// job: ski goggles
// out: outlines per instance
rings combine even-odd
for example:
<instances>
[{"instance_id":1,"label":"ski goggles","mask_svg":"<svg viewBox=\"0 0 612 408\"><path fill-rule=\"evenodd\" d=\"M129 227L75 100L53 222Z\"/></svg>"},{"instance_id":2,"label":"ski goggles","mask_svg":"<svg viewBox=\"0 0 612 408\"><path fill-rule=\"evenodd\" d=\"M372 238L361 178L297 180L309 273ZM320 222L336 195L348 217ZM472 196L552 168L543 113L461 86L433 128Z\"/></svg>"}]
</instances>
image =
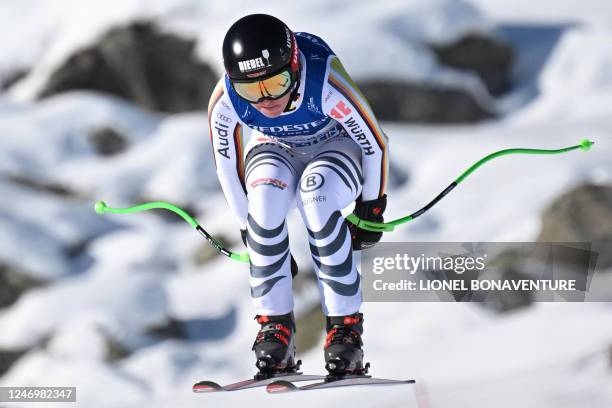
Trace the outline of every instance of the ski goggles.
<instances>
[{"instance_id":1,"label":"ski goggles","mask_svg":"<svg viewBox=\"0 0 612 408\"><path fill-rule=\"evenodd\" d=\"M281 98L291 91L295 82L295 77L289 68L288 68L273 76L262 80L252 81L231 81L232 87L240 97L252 103L258 103L264 100L273 100Z\"/></svg>"}]
</instances>

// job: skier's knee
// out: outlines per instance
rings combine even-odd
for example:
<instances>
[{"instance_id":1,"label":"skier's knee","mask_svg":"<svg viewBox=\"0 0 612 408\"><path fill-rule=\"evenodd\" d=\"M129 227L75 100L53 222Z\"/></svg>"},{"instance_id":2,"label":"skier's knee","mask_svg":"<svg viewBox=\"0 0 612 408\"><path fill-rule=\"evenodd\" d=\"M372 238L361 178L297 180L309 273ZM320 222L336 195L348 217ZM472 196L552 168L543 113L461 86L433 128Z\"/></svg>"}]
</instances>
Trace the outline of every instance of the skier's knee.
<instances>
[{"instance_id":1,"label":"skier's knee","mask_svg":"<svg viewBox=\"0 0 612 408\"><path fill-rule=\"evenodd\" d=\"M341 187L337 186L332 178L327 178L322 174L314 172L312 173L307 173L302 177L298 194L299 204L308 218L327 218L331 212L341 209L345 206L344 202L348 200L347 193Z\"/></svg>"},{"instance_id":2,"label":"skier's knee","mask_svg":"<svg viewBox=\"0 0 612 408\"><path fill-rule=\"evenodd\" d=\"M271 211L262 211L255 214L249 212L247 219L247 223L250 230L256 233L259 231L278 231L282 230L282 226L285 222L286 215L279 212Z\"/></svg>"},{"instance_id":3,"label":"skier's knee","mask_svg":"<svg viewBox=\"0 0 612 408\"><path fill-rule=\"evenodd\" d=\"M250 182L248 194L248 213L258 224L265 228L270 229L275 228L285 220L290 207L293 202L294 198L293 194L288 183L280 179L264 178L260 178Z\"/></svg>"},{"instance_id":4,"label":"skier's knee","mask_svg":"<svg viewBox=\"0 0 612 408\"><path fill-rule=\"evenodd\" d=\"M305 171L300 180L299 193L301 200L310 203L328 203L336 198L333 196L338 193L337 188L334 192L334 187L335 181L330 179L330 177L323 172L313 171L309 171Z\"/></svg>"}]
</instances>

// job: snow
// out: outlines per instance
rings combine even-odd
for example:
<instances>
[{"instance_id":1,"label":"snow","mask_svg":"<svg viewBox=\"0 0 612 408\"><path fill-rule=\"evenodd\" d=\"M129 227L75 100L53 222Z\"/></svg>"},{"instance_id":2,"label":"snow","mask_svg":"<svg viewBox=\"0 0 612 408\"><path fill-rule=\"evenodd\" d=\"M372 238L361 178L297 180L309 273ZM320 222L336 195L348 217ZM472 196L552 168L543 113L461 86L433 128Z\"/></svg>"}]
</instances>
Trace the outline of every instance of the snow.
<instances>
[{"instance_id":1,"label":"snow","mask_svg":"<svg viewBox=\"0 0 612 408\"><path fill-rule=\"evenodd\" d=\"M111 321L119 326L114 329L126 333L137 333L149 328L162 324L167 316L166 299L163 288L156 277L144 272L118 275L115 271L93 271L87 275L71 278L67 278L47 289L34 289L27 292L7 311L0 312L0 324L3 328L0 338L0 347L4 349L17 349L35 345L59 326L80 319L88 314L93 315L111 316Z\"/></svg>"},{"instance_id":2,"label":"snow","mask_svg":"<svg viewBox=\"0 0 612 408\"><path fill-rule=\"evenodd\" d=\"M612 73L609 68L612 63L612 44L610 40L610 30L604 30L598 27L578 27L568 30L562 35L556 48L550 57L549 62L541 74L539 81L539 88L544 95L532 108L523 115L530 119L536 117L553 119L560 118L567 122L581 121L588 122L604 117L610 111L605 102L612 96Z\"/></svg>"},{"instance_id":3,"label":"snow","mask_svg":"<svg viewBox=\"0 0 612 408\"><path fill-rule=\"evenodd\" d=\"M0 213L0 228L5 236L14 238L0 240L0 258L11 265L16 266L18 270L27 272L31 277L38 278L42 281L49 280L62 275L68 270L67 262L62 252L61 247L45 229L25 220Z\"/></svg>"},{"instance_id":4,"label":"snow","mask_svg":"<svg viewBox=\"0 0 612 408\"><path fill-rule=\"evenodd\" d=\"M569 23L568 22L586 23L590 25L605 25L609 27L612 20L612 12L608 0L583 0L579 2L567 0L467 0L491 18L505 23L519 21L523 23L536 24Z\"/></svg>"},{"instance_id":5,"label":"snow","mask_svg":"<svg viewBox=\"0 0 612 408\"><path fill-rule=\"evenodd\" d=\"M33 177L46 182L62 182L55 175L58 169L74 160L91 160L96 161L95 152L84 135L107 124L128 138L128 142L135 143L149 133L156 126L156 121L148 115L115 98L87 93L76 93L71 95L62 95L31 105L15 104L0 113L0 131L4 135L3 148L0 154L0 170L5 173ZM41 134L45 137L45 148L35 148L40 142ZM48 172L49 167L55 172Z\"/></svg>"},{"instance_id":6,"label":"snow","mask_svg":"<svg viewBox=\"0 0 612 408\"><path fill-rule=\"evenodd\" d=\"M78 406L93 407L99 406L112 407L125 406L141 401L149 395L149 389L140 379L127 376L119 370L107 364L86 359L56 356L40 351L35 351L23 358L13 372L9 381L2 381L3 386L18 384L22 386L38 386L42 384L46 386L66 387L66 384L77 384L77 402ZM28 406L58 407L75 406L76 404L43 402L45 403L28 403ZM21 406L14 403L12 406Z\"/></svg>"},{"instance_id":7,"label":"snow","mask_svg":"<svg viewBox=\"0 0 612 408\"><path fill-rule=\"evenodd\" d=\"M0 260L21 272L50 281L49 285L26 292L16 303L0 311L0 349L18 350L36 345L0 379L0 385L77 386L79 406L100 407L234 406L238 405L295 406L350 404L358 406L449 407L609 408L612 404L612 374L606 354L612 340L611 303L544 303L500 317L472 304L400 303L364 303L366 355L376 376L418 379L416 387L338 390L269 397L261 389L221 395L192 395L191 383L204 378L230 383L253 373L251 346L257 328L248 296L248 267L219 256L201 264L195 254L207 245L186 223L168 221L157 212L129 215L94 214L93 203L100 198L112 206L125 206L149 199L161 199L189 206L205 228L242 252L237 225L230 215L214 174L204 112L166 116L147 112L114 98L86 92L72 92L37 102L0 93ZM386 219L399 218L427 203L471 164L490 152L510 147L559 148L577 144L584 137L597 142L590 152L576 151L558 156L517 156L495 159L473 174L426 215L384 236L386 241L530 241L538 236L541 212L558 196L585 182L612 185L612 122L609 111L612 96L612 7L605 2L564 2L545 0L528 2L490 1L391 1L384 4L311 1L308 5L273 2L263 7L243 0L232 4L183 0L161 1L87 2L32 0L0 3L0 32L13 40L0 43L0 75L36 63L19 92L32 92L43 77L72 50L91 42L113 24L145 15L163 18L164 27L196 34L201 57L216 58L225 27L238 16L256 9L283 10L281 16L298 29L321 34L341 56L351 74L395 73L393 54L413 59L406 69L420 81L429 80L440 68L418 45L422 41L447 42L464 32L496 30L494 22L513 23L498 30L517 45L517 86L511 94L495 102L508 112L503 118L475 125L427 126L383 123L391 144L391 162L410 176L407 186L390 191ZM128 139L128 151L108 158L96 155L86 136L95 128L110 126ZM296 212L288 216L293 250L304 275L308 272L308 241ZM142 334L172 318L184 321L192 340L157 340ZM16 175L66 187L78 194L67 197L30 189L12 180ZM322 372L322 332L317 348L301 355L305 372ZM312 284L296 295L296 312L300 315L319 300ZM124 344L134 353L117 363L104 360L110 340ZM66 249L85 242L86 264L67 257ZM377 41L387 44L370 59ZM551 31L529 28L530 23L546 25ZM28 23L16 18L29 10ZM399 38L415 39L400 47Z\"/></svg>"},{"instance_id":8,"label":"snow","mask_svg":"<svg viewBox=\"0 0 612 408\"><path fill-rule=\"evenodd\" d=\"M219 73L224 71L219 57L223 36L230 24L245 14L261 12L275 15L287 22L294 30L316 33L326 39L354 77L359 79L377 76L400 78L420 82L424 81L470 91L488 107L491 103L484 95L486 91L474 75L442 67L437 63L434 53L423 45L429 43L443 44L451 42L466 33L492 33L494 25L475 8L463 0L393 0L383 5L363 0L358 2L329 4L323 0L289 6L278 0L267 2L264 6L244 0L236 0L220 4L182 0L127 0L117 4L100 1L61 0L53 3L32 4L24 3L23 8L4 6L6 10L5 24L0 24L0 33L18 39L20 34L36 45L27 53L22 53L14 42L0 46L0 52L7 57L0 63L0 77L5 77L18 70L33 67L28 76L9 91L13 99L23 102L33 100L53 71L72 53L93 43L112 27L131 21L149 19L161 22L162 28L198 39L197 54ZM22 27L14 15L33 9L32 24ZM59 12L64 25L57 26ZM357 23L358 30L345 30Z\"/></svg>"}]
</instances>

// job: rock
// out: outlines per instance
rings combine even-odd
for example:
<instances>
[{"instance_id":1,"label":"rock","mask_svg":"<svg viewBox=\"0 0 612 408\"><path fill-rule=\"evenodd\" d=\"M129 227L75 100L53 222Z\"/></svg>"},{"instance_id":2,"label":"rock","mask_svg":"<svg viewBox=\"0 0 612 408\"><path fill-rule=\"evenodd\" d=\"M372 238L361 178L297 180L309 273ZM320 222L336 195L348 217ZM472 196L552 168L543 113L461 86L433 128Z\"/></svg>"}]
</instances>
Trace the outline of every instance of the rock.
<instances>
[{"instance_id":1,"label":"rock","mask_svg":"<svg viewBox=\"0 0 612 408\"><path fill-rule=\"evenodd\" d=\"M378 118L382 120L428 123L471 123L492 118L496 116L492 108L483 105L467 90L423 83L419 83L390 79L373 79L358 82L358 86L370 103ZM513 60L513 52L511 46L497 39L473 34L465 36L453 43L446 45L429 45L441 64L456 69L473 73L479 77L492 95L499 95L509 90L511 83L511 72Z\"/></svg>"},{"instance_id":2,"label":"rock","mask_svg":"<svg viewBox=\"0 0 612 408\"><path fill-rule=\"evenodd\" d=\"M0 349L0 377L6 373L15 362L25 354L28 350L4 350Z\"/></svg>"},{"instance_id":3,"label":"rock","mask_svg":"<svg viewBox=\"0 0 612 408\"><path fill-rule=\"evenodd\" d=\"M126 150L128 145L125 135L124 136L114 129L109 127L95 128L89 135L89 140L96 153L105 156L113 156Z\"/></svg>"},{"instance_id":4,"label":"rock","mask_svg":"<svg viewBox=\"0 0 612 408\"><path fill-rule=\"evenodd\" d=\"M359 82L358 86L368 100L378 119L382 120L430 123L469 123L491 118L495 115L477 102L475 97L463 90L433 87L429 85L398 80L368 80Z\"/></svg>"},{"instance_id":5,"label":"rock","mask_svg":"<svg viewBox=\"0 0 612 408\"><path fill-rule=\"evenodd\" d=\"M472 34L463 37L450 45L429 45L437 56L440 63L458 69L472 72L478 75L492 95L499 95L509 90L511 83L511 72L513 60L513 51L511 46L497 39L476 34Z\"/></svg>"},{"instance_id":6,"label":"rock","mask_svg":"<svg viewBox=\"0 0 612 408\"><path fill-rule=\"evenodd\" d=\"M520 249L507 249L488 262L485 272L480 277L481 280L502 280L515 281L525 279L529 279L529 274L523 270L523 260L525 256ZM483 302L482 305L499 313L505 313L530 306L533 302L533 294L529 291L490 291L473 296Z\"/></svg>"},{"instance_id":7,"label":"rock","mask_svg":"<svg viewBox=\"0 0 612 408\"><path fill-rule=\"evenodd\" d=\"M22 79L28 75L29 71L27 70L17 70L0 79L0 90L7 90Z\"/></svg>"},{"instance_id":8,"label":"rock","mask_svg":"<svg viewBox=\"0 0 612 408\"><path fill-rule=\"evenodd\" d=\"M19 271L13 269L8 265L0 262L0 308L9 306L15 302L23 293L32 288L43 286L44 282L39 281Z\"/></svg>"},{"instance_id":9,"label":"rock","mask_svg":"<svg viewBox=\"0 0 612 408\"><path fill-rule=\"evenodd\" d=\"M183 326L183 322L177 319L169 318L164 325L159 325L150 329L147 333L155 337L167 339L186 339L186 334Z\"/></svg>"},{"instance_id":10,"label":"rock","mask_svg":"<svg viewBox=\"0 0 612 408\"><path fill-rule=\"evenodd\" d=\"M152 338L156 341L161 341L169 339L200 341L207 341L224 339L231 335L236 329L238 318L238 313L236 307L231 307L223 314L217 317L207 318L179 319L171 316L170 315L164 323L147 330L144 334Z\"/></svg>"},{"instance_id":11,"label":"rock","mask_svg":"<svg viewBox=\"0 0 612 408\"><path fill-rule=\"evenodd\" d=\"M111 336L106 336L106 361L113 362L129 357L131 354L131 350L120 342L115 339Z\"/></svg>"},{"instance_id":12,"label":"rock","mask_svg":"<svg viewBox=\"0 0 612 408\"><path fill-rule=\"evenodd\" d=\"M169 112L204 110L218 77L208 64L198 60L194 55L195 41L162 31L151 22L138 22L130 25L114 28L101 38L98 43L75 53L53 73L39 96L44 97L71 90L84 89L104 92L128 99L150 110ZM467 90L406 81L380 78L361 81L358 84L380 119L386 120L428 123L470 123L495 117L491 107L484 106ZM479 76L490 92L496 96L509 88L512 51L510 47L499 40L474 34L466 36L451 45L430 45L431 49L438 56L440 63L453 68L472 72Z\"/></svg>"},{"instance_id":13,"label":"rock","mask_svg":"<svg viewBox=\"0 0 612 408\"><path fill-rule=\"evenodd\" d=\"M130 25L114 28L104 35L97 44L81 50L70 56L68 60L54 72L40 94L42 98L70 90L83 89L104 92L122 97L151 110L169 112L182 112L206 109L208 101L218 77L208 65L198 60L194 54L195 41L163 32L152 22L137 22Z\"/></svg>"},{"instance_id":14,"label":"rock","mask_svg":"<svg viewBox=\"0 0 612 408\"><path fill-rule=\"evenodd\" d=\"M76 358L80 360L90 359L101 361L114 362L127 357L131 354L131 350L114 336L110 334L109 330L105 328L103 322L96 322L95 317L89 317L72 320L55 329L54 332L42 339L37 346L58 357L69 358Z\"/></svg>"},{"instance_id":15,"label":"rock","mask_svg":"<svg viewBox=\"0 0 612 408\"><path fill-rule=\"evenodd\" d=\"M569 191L557 198L544 212L542 216L542 225L540 233L537 239L538 242L580 242L584 243L605 241L612 242L612 186L585 184ZM612 251L599 251L597 262L598 269L606 269L612 266Z\"/></svg>"},{"instance_id":16,"label":"rock","mask_svg":"<svg viewBox=\"0 0 612 408\"><path fill-rule=\"evenodd\" d=\"M29 176L13 174L7 176L8 179L18 185L26 187L33 190L50 193L57 196L67 198L76 198L80 196L76 192L72 191L67 187L62 185L44 180L31 178Z\"/></svg>"},{"instance_id":17,"label":"rock","mask_svg":"<svg viewBox=\"0 0 612 408\"><path fill-rule=\"evenodd\" d=\"M489 291L486 299L485 306L489 307L499 313L505 313L530 306L534 301L532 292L528 290L496 291ZM503 280L512 281L517 281L530 278L518 269L509 268L504 270L498 275L494 277L487 276L487 279Z\"/></svg>"}]
</instances>

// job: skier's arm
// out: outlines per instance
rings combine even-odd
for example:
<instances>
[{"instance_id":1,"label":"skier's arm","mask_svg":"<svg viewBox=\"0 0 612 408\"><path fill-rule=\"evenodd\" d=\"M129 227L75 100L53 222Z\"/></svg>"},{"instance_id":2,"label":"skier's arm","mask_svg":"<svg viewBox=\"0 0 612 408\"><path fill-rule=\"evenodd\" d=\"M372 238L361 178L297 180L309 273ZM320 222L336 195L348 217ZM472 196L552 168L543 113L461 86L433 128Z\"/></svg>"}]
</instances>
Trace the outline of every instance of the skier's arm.
<instances>
[{"instance_id":1,"label":"skier's arm","mask_svg":"<svg viewBox=\"0 0 612 408\"><path fill-rule=\"evenodd\" d=\"M241 229L245 229L248 209L246 191L244 180L244 166L242 154L242 127L234 110L232 109L223 87L223 80L221 80L214 89L208 107L208 118L210 135L217 175L227 202Z\"/></svg>"},{"instance_id":2,"label":"skier's arm","mask_svg":"<svg viewBox=\"0 0 612 408\"><path fill-rule=\"evenodd\" d=\"M362 195L362 201L368 201L378 199L384 195L388 170L388 141L368 103L345 70L337 57L331 56L327 79L323 92L323 106L325 113L339 122L350 136L360 145L362 152L362 164L364 180Z\"/></svg>"}]
</instances>

